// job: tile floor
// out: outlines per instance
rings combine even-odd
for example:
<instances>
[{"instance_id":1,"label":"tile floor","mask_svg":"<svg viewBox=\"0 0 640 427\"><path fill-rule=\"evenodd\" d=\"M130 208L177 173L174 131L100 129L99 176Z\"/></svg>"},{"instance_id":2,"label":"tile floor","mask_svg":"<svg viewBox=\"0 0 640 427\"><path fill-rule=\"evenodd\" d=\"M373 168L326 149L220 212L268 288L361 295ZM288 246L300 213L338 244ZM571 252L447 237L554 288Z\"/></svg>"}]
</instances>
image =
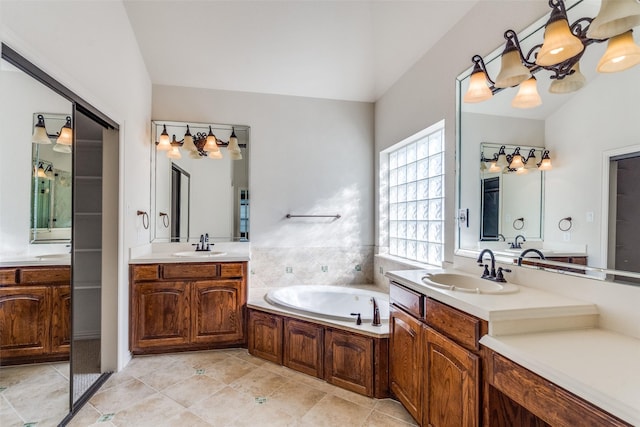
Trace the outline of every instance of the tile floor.
<instances>
[{"instance_id":1,"label":"tile floor","mask_svg":"<svg viewBox=\"0 0 640 427\"><path fill-rule=\"evenodd\" d=\"M246 348L137 357L133 359L125 369L111 377L72 420L69 425L73 427L146 426L190 426L274 426L319 427L323 426L402 427L416 425L401 405L392 399L372 399L339 388L317 379L249 355Z\"/></svg>"},{"instance_id":2,"label":"tile floor","mask_svg":"<svg viewBox=\"0 0 640 427\"><path fill-rule=\"evenodd\" d=\"M22 427L28 425L40 427L55 427L67 414L69 410L69 362L58 362L29 365L7 366L0 367L0 427Z\"/></svg>"}]
</instances>

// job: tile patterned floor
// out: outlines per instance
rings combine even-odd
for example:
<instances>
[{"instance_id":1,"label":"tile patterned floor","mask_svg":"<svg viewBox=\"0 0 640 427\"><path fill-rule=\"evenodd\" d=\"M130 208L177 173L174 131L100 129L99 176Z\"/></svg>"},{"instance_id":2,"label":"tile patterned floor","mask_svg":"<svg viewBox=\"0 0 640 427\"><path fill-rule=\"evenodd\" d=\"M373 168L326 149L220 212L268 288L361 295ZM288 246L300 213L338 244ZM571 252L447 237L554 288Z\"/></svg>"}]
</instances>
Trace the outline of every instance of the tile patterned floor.
<instances>
[{"instance_id":1,"label":"tile patterned floor","mask_svg":"<svg viewBox=\"0 0 640 427\"><path fill-rule=\"evenodd\" d=\"M148 427L251 426L271 426L320 427L324 426L393 427L416 426L413 420L399 403L390 399L372 399L339 388L317 379L251 356L246 349L231 349L138 357L134 358L125 369L111 377L70 422L70 427L100 427L123 426Z\"/></svg>"}]
</instances>

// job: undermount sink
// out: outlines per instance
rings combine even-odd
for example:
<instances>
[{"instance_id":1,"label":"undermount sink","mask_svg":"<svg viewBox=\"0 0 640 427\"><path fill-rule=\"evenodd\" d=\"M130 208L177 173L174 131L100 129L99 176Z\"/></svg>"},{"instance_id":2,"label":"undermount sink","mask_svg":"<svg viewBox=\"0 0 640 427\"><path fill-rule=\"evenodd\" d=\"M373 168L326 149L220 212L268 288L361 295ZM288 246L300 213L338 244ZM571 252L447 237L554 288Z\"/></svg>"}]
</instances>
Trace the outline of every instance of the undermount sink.
<instances>
[{"instance_id":1,"label":"undermount sink","mask_svg":"<svg viewBox=\"0 0 640 427\"><path fill-rule=\"evenodd\" d=\"M226 255L226 252L218 251L183 251L179 252L173 253L173 256L179 257L204 258L222 256Z\"/></svg>"},{"instance_id":2,"label":"undermount sink","mask_svg":"<svg viewBox=\"0 0 640 427\"><path fill-rule=\"evenodd\" d=\"M428 286L454 291L482 294L505 294L518 292L517 286L507 283L492 281L468 275L455 273L428 273L421 280Z\"/></svg>"},{"instance_id":3,"label":"undermount sink","mask_svg":"<svg viewBox=\"0 0 640 427\"><path fill-rule=\"evenodd\" d=\"M55 254L49 254L39 255L35 257L39 259L40 260L50 260L63 259L70 258L70 253L57 253Z\"/></svg>"}]
</instances>

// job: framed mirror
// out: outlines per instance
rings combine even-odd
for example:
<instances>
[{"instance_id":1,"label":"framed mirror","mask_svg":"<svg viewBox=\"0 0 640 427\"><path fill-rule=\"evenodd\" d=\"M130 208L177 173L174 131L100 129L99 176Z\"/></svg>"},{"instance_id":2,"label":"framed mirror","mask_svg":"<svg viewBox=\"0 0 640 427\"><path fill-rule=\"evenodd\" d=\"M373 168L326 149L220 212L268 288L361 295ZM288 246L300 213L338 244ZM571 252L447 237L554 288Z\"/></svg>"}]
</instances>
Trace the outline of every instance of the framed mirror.
<instances>
[{"instance_id":1,"label":"framed mirror","mask_svg":"<svg viewBox=\"0 0 640 427\"><path fill-rule=\"evenodd\" d=\"M164 131L177 148L180 157L168 156L169 151L158 150L156 143L151 145L151 204L152 210L150 223L152 240L156 242L185 242L198 239L200 235L208 234L210 238L222 241L249 241L249 149L250 127L241 125L209 124L205 123L162 121L153 121L152 126L152 139L157 142ZM218 140L220 158L211 158L206 150L200 149L196 154L184 144L184 136L188 129L197 144L201 149L210 130ZM230 156L226 147L233 133L237 139L241 152L240 158Z\"/></svg>"},{"instance_id":2,"label":"framed mirror","mask_svg":"<svg viewBox=\"0 0 640 427\"><path fill-rule=\"evenodd\" d=\"M465 103L462 99L469 86L471 68L458 76L458 176L458 209L469 209L469 226L460 223L457 228L457 255L477 256L480 247L487 247L504 254L506 261L513 261L514 253L503 252L506 243L484 240L481 227L483 188L479 183L478 159L483 141L514 147L544 147L549 150L552 169L543 172L541 196L540 238L528 240L522 248L539 248L551 260L546 267L551 271L569 272L600 279L631 283L634 277L640 277L640 261L615 250L623 244L626 254L639 253L640 236L630 235L622 244L615 226L621 219L632 225L640 209L635 203L616 205L619 194L616 171L620 157L636 157L640 152L639 145L640 124L637 119L640 95L640 65L615 73L597 73L595 67L607 48L607 43L593 43L586 48L580 60L580 70L585 78L585 87L570 93L550 93L551 73L543 69L535 74L542 105L534 108L521 109L510 106L518 87L502 89L489 100L477 103ZM548 14L517 35L524 53L541 42ZM595 17L601 1L566 1L569 23L583 17ZM500 69L503 45L484 57L488 74L495 79ZM537 216L538 207L517 215L525 218ZM637 28L633 35L637 44L640 40L640 32ZM621 205L624 212L616 212Z\"/></svg>"}]
</instances>

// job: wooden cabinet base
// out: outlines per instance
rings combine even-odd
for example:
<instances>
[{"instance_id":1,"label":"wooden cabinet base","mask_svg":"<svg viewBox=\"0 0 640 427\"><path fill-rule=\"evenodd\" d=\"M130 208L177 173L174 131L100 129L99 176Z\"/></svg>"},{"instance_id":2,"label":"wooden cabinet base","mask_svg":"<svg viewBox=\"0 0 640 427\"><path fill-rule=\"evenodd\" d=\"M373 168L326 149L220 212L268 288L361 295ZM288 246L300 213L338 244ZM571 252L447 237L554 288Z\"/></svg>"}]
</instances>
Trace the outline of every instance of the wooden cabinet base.
<instances>
[{"instance_id":1,"label":"wooden cabinet base","mask_svg":"<svg viewBox=\"0 0 640 427\"><path fill-rule=\"evenodd\" d=\"M540 426L620 426L630 427L630 425L571 393L489 349L485 349L486 376L487 386L487 398L485 404L485 425L490 426L496 426L503 427L515 425L520 422L527 422L527 425Z\"/></svg>"},{"instance_id":2,"label":"wooden cabinet base","mask_svg":"<svg viewBox=\"0 0 640 427\"><path fill-rule=\"evenodd\" d=\"M0 364L6 365L24 364L68 360L69 354L71 313L70 308L70 266L42 266L34 267L0 268Z\"/></svg>"},{"instance_id":3,"label":"wooden cabinet base","mask_svg":"<svg viewBox=\"0 0 640 427\"><path fill-rule=\"evenodd\" d=\"M246 262L232 263L195 263L132 265L130 269L130 350L135 355L244 346L246 345Z\"/></svg>"},{"instance_id":4,"label":"wooden cabinet base","mask_svg":"<svg viewBox=\"0 0 640 427\"><path fill-rule=\"evenodd\" d=\"M288 367L297 371L323 379L332 384L370 397L383 398L389 397L388 384L388 338L377 338L276 314L250 309L248 329L248 349L250 354Z\"/></svg>"}]
</instances>

